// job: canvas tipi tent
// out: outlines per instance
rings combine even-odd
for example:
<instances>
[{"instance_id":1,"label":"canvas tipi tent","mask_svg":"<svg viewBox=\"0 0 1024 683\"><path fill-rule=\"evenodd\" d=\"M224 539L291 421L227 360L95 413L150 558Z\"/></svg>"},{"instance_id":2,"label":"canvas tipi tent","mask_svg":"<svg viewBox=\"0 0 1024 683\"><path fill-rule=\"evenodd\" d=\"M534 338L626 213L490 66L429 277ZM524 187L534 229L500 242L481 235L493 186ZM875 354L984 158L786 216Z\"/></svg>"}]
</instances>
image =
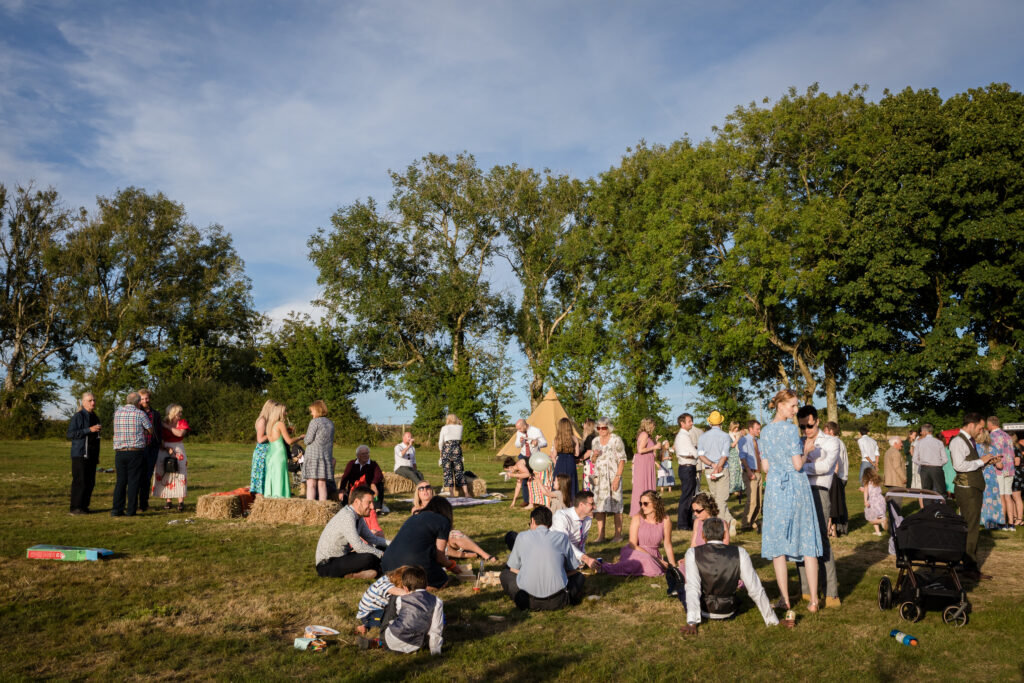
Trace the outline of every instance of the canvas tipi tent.
<instances>
[{"instance_id":1,"label":"canvas tipi tent","mask_svg":"<svg viewBox=\"0 0 1024 683\"><path fill-rule=\"evenodd\" d=\"M542 450L550 455L554 461L555 455L555 441L556 427L559 420L564 417L569 417L557 397L554 389L550 389L544 398L539 402L527 421L531 425L540 429L548 443L548 448ZM515 433L498 453L496 457L501 458L508 456L515 456L519 454L519 450L515 445ZM581 436L574 426L573 430L576 436Z\"/></svg>"}]
</instances>

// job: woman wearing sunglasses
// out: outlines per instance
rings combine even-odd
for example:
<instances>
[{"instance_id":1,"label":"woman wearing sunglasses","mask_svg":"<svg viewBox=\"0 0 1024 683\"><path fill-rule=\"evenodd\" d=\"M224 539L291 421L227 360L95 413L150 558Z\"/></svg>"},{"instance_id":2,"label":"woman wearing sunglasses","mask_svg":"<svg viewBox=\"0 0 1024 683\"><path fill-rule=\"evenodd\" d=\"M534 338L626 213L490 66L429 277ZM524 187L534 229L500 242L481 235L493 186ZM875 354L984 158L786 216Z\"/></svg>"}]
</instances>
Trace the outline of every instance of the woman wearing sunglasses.
<instances>
[{"instance_id":1,"label":"woman wearing sunglasses","mask_svg":"<svg viewBox=\"0 0 1024 683\"><path fill-rule=\"evenodd\" d=\"M459 530L452 530L449 535L446 553L447 557L453 560L468 559L479 557L488 562L495 561L495 557L485 551L469 537ZM434 497L435 493L431 484L425 480L416 485L411 513L415 515L424 509L429 501Z\"/></svg>"},{"instance_id":2,"label":"woman wearing sunglasses","mask_svg":"<svg viewBox=\"0 0 1024 683\"><path fill-rule=\"evenodd\" d=\"M659 576L664 574L667 568L676 564L671 538L671 521L665 512L664 503L656 490L647 490L642 493L639 500L640 513L632 517L629 535L630 543L621 550L619 562L600 565L600 571L614 576ZM660 550L660 546L664 546L667 561L663 559Z\"/></svg>"}]
</instances>

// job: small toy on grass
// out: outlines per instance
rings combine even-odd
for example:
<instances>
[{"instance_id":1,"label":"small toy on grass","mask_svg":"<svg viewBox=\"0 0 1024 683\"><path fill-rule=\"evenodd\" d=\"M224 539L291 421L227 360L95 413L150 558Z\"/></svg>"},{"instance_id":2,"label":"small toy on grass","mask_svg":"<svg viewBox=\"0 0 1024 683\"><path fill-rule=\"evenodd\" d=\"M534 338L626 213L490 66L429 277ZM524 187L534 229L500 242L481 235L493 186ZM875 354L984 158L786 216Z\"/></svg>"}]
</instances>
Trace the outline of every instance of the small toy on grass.
<instances>
[{"instance_id":1,"label":"small toy on grass","mask_svg":"<svg viewBox=\"0 0 1024 683\"><path fill-rule=\"evenodd\" d=\"M894 638L898 642L907 646L916 646L919 644L917 638L896 629L893 629L890 633L890 637Z\"/></svg>"},{"instance_id":2,"label":"small toy on grass","mask_svg":"<svg viewBox=\"0 0 1024 683\"><path fill-rule=\"evenodd\" d=\"M113 551L101 548L48 545L41 544L30 547L27 551L27 559L49 559L65 561L95 561L113 556Z\"/></svg>"}]
</instances>

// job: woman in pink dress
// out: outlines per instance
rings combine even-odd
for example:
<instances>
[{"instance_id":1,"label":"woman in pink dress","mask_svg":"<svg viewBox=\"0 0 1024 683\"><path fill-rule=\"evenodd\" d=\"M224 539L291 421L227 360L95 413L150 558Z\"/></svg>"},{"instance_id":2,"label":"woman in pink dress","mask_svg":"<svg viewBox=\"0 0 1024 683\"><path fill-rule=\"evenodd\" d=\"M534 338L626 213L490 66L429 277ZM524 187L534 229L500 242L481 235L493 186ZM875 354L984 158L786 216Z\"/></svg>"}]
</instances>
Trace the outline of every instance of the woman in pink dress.
<instances>
[{"instance_id":1,"label":"woman in pink dress","mask_svg":"<svg viewBox=\"0 0 1024 683\"><path fill-rule=\"evenodd\" d=\"M658 455L662 445L655 441L654 435L656 427L653 419L648 417L641 421L638 433L632 467L632 492L630 509L629 513L631 517L640 514L640 497L642 497L637 493L657 489L657 477Z\"/></svg>"},{"instance_id":2,"label":"woman in pink dress","mask_svg":"<svg viewBox=\"0 0 1024 683\"><path fill-rule=\"evenodd\" d=\"M622 576L659 576L664 574L667 567L676 564L671 538L671 521L665 512L664 504L658 492L652 489L644 491L639 497L640 514L631 517L630 542L621 552L618 563L600 565L600 570L609 575ZM663 545L667 561L663 559L659 549Z\"/></svg>"}]
</instances>

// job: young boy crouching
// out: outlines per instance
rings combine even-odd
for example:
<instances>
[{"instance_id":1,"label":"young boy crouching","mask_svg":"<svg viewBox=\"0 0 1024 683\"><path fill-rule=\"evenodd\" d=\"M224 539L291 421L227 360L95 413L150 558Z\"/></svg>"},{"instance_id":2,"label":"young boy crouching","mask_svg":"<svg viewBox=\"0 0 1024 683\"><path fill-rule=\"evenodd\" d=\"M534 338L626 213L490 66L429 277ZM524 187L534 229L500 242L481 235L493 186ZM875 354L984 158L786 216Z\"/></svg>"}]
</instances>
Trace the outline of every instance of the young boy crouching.
<instances>
[{"instance_id":1,"label":"young boy crouching","mask_svg":"<svg viewBox=\"0 0 1024 683\"><path fill-rule=\"evenodd\" d=\"M440 654L443 641L443 628L444 622L443 601L427 591L427 576L423 567L409 566L402 572L401 583L409 593L391 596L381 622L381 638L370 640L359 637L358 642L362 649L380 648L403 653L414 653L423 646L425 640L429 640L429 648L432 655Z\"/></svg>"}]
</instances>

